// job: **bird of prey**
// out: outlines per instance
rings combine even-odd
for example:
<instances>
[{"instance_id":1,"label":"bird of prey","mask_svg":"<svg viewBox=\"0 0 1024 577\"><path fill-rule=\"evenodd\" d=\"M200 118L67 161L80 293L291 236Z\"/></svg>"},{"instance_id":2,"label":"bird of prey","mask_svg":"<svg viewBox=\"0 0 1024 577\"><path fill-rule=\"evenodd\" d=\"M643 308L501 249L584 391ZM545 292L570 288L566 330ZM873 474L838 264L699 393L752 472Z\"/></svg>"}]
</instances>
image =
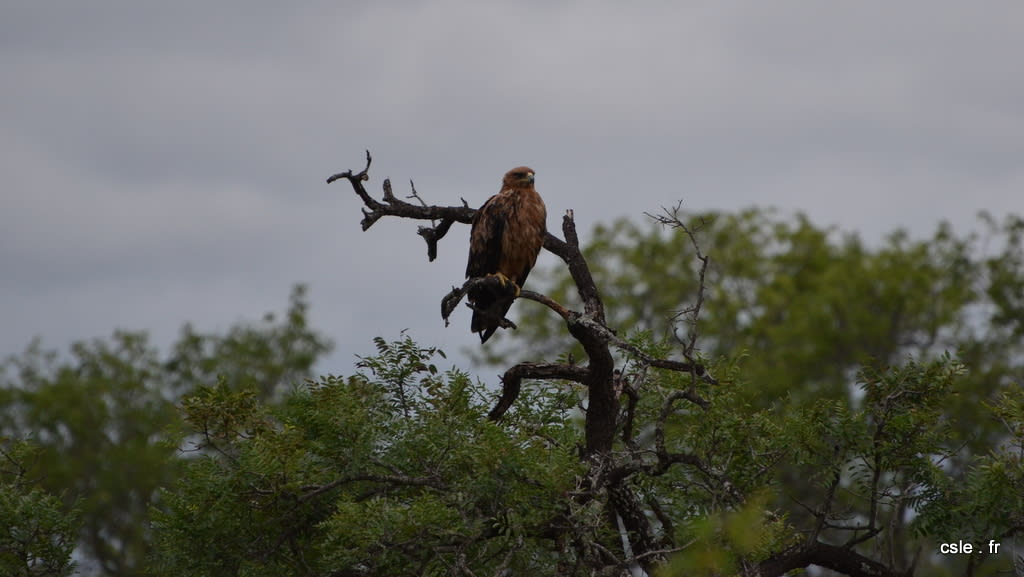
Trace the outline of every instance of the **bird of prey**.
<instances>
[{"instance_id":1,"label":"bird of prey","mask_svg":"<svg viewBox=\"0 0 1024 577\"><path fill-rule=\"evenodd\" d=\"M470 290L467 298L474 309L471 325L472 332L478 332L483 345L496 330L519 293L536 261L546 235L546 206L534 187L534 171L527 167L516 167L505 174L501 190L485 202L477 212L472 223L469 257L466 272L467 278L496 276L501 286L510 289L503 292L483 285Z\"/></svg>"}]
</instances>

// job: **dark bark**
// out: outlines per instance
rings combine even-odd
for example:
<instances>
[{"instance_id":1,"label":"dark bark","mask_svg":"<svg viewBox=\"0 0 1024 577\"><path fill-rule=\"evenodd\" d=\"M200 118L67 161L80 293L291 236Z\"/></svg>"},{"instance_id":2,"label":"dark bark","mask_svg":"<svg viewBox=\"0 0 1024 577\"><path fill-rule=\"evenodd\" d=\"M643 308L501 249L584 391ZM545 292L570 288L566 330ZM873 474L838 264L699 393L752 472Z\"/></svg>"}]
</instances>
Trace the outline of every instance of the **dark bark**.
<instances>
[{"instance_id":1,"label":"dark bark","mask_svg":"<svg viewBox=\"0 0 1024 577\"><path fill-rule=\"evenodd\" d=\"M779 577L793 570L815 565L852 577L908 577L910 573L895 571L878 562L864 556L851 549L819 542L775 555L760 563L755 574L761 577Z\"/></svg>"},{"instance_id":2,"label":"dark bark","mask_svg":"<svg viewBox=\"0 0 1024 577\"><path fill-rule=\"evenodd\" d=\"M541 380L552 379L568 380L582 383L588 370L585 367L558 363L537 363L523 362L508 369L501 378L503 391L501 397L496 405L489 414L488 418L495 421L500 420L517 398L521 388L521 383L524 378Z\"/></svg>"},{"instance_id":3,"label":"dark bark","mask_svg":"<svg viewBox=\"0 0 1024 577\"><path fill-rule=\"evenodd\" d=\"M518 296L544 304L566 322L567 331L582 345L588 358L587 364L522 362L507 369L501 378L502 395L487 417L498 422L515 403L524 379L572 381L586 386L588 394L582 456L590 472L573 498L579 505L604 495L607 520L616 535L620 521L628 539L628 548L616 542L581 541L581 534L567 515L551 523L542 537L557 541L572 540L580 553L577 560L595 569L622 571L636 563L650 573L671 553L678 550L672 540L672 522L653 495L640 499L633 485L634 475L661 476L675 466L691 467L710 481L725 487L734 486L724 473L712 471L697 455L668 452L664 426L682 400L704 410L710 403L696 392L696 382L717 383L700 364L693 361L697 330L681 339L683 361L651 357L628 343L607 326L604 304L580 246L571 209L562 217L563 240L548 232L543 247L564 261L583 304L582 311L570 310L543 294L523 290ZM364 205L362 225L364 231L385 216L431 221L431 226L420 226L418 233L427 243L429 260L435 260L439 244L454 223L470 224L476 211L463 201L463 206L429 206L412 190L418 205L396 198L389 181L384 180L382 201L375 200L364 188L372 158L367 151L365 168L359 172L346 171L329 177L327 183L347 179ZM852 577L907 577L913 571L900 572L856 552L853 540L846 546L831 545L817 540L829 510L819 511L819 525L804 544L776 554L744 570L744 575L774 577L815 565ZM632 451L636 403L642 392L642 382L650 368L688 373L694 378L690 388L669 393L655 422L654 449L641 453ZM704 297L704 276L709 259L702 254L692 232L680 221L677 207L654 219L689 234L701 266L697 303L676 315L695 328ZM303 487L305 500L349 482L368 480L390 485L410 485L432 490L444 489L435 479L396 475L342 478L322 486ZM443 298L441 316L446 321L470 288L496 280L487 278L470 278ZM614 367L613 348L629 355L636 371L631 383ZM613 453L615 436L621 420L625 453ZM624 392L630 401L623 416L619 398ZM742 504L742 494L729 498L737 505ZM512 322L501 318L503 327L516 328Z\"/></svg>"},{"instance_id":4,"label":"dark bark","mask_svg":"<svg viewBox=\"0 0 1024 577\"><path fill-rule=\"evenodd\" d=\"M575 381L588 389L582 456L591 469L585 493L591 499L602 493L606 493L609 523L620 518L629 540L630 559L619 563L637 563L651 571L672 550L658 537L647 516L647 508L638 497L629 479L630 475L642 471L652 474L662 474L675 464L700 464L694 456L667 453L662 442L657 464L614 466L612 452L620 416L619 397L626 386L622 375L615 370L613 348L629 355L641 375L649 368L687 373L708 383L716 382L701 365L692 361L693 344L683 348L684 361L651 357L623 340L607 325L604 304L587 262L581 251L572 210L563 216L561 229L565 240L548 233L542 246L565 262L583 304L582 311L570 310L546 296L530 291L522 291L519 296L544 304L564 320L568 331L582 346L588 358L586 366L573 363L521 363L508 369L502 377L502 395L488 417L498 421L513 405L520 391L523 379L552 379ZM364 205L362 225L364 231L385 216L433 221L431 227L420 227L419 233L428 244L428 259L433 260L437 253L437 245L455 222L470 224L476 211L466 206L427 206L413 189L412 197L420 201L419 206L394 197L389 180L384 181L383 203L371 197L364 188L372 158L367 151L365 168L357 173L348 171L330 176L327 183L346 178ZM471 278L445 296L441 303L444 322L472 286L493 281L485 278ZM705 409L709 404L691 388L671 401L686 399ZM595 541L589 551L611 551ZM628 392L633 395L639 394L634 382ZM515 326L503 318L504 326Z\"/></svg>"},{"instance_id":5,"label":"dark bark","mask_svg":"<svg viewBox=\"0 0 1024 577\"><path fill-rule=\"evenodd\" d=\"M350 170L330 176L327 180L328 184L341 179L347 179L366 207L361 210L364 216L361 225L364 231L368 230L376 221L385 216L423 220L441 221L430 227L419 227L418 233L428 244L428 258L431 262L436 258L438 242L446 235L452 224L458 222L470 224L476 211L463 202L463 206L430 206L423 204L418 205L406 202L394 196L390 182L387 178L383 184L383 202L377 201L366 190L363 183L369 180L369 169L373 159L367 150L366 155L366 165L362 171L354 173Z\"/></svg>"}]
</instances>

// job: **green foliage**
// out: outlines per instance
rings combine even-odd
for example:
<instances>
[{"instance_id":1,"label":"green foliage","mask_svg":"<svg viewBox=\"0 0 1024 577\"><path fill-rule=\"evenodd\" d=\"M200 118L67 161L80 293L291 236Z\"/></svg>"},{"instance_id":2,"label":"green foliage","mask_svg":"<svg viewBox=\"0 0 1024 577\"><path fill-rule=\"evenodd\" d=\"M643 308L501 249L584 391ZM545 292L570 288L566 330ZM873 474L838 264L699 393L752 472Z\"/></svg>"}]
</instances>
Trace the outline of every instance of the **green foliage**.
<instances>
[{"instance_id":1,"label":"green foliage","mask_svg":"<svg viewBox=\"0 0 1024 577\"><path fill-rule=\"evenodd\" d=\"M324 575L340 570L363 574L446 574L451 568L465 563L489 574L503 566L525 573L547 569L555 562L550 552L539 546L537 534L562 512L580 465L573 446L558 443L566 426L541 415L519 412L518 422L543 425L545 434L521 426L499 427L485 418L493 397L461 371L439 372L431 360L442 351L419 347L407 336L393 343L377 339L378 355L359 360L364 371L349 378L327 377L291 392L280 407L254 403L252 394L234 392L224 386L200 390L182 404L186 419L200 435L199 447L210 449L189 462L177 489L163 494L167 510L156 515L161 571L175 575Z\"/></svg>"},{"instance_id":2,"label":"green foliage","mask_svg":"<svg viewBox=\"0 0 1024 577\"><path fill-rule=\"evenodd\" d=\"M924 364L913 360L885 369L865 367L859 376L860 398L856 406L846 401L823 399L795 406L783 402L764 409L743 400L747 388L732 379L742 373L719 366L724 381L705 393L713 405L709 410L675 410L665 422L668 450L697 457L696 463L677 466L663 475L641 480L644 491L659 498L661 511L675 523L676 542L685 544L664 570L665 575L731 575L811 539L848 546L870 558L879 550L892 551L889 561L899 568L918 550L933 551L937 543L964 539L978 543L1011 538L1024 524L1024 389L1009 386L987 409L1008 433L999 449L972 460L966 476L950 463L964 445L950 422L950 402L969 381L964 365L945 355ZM963 564L968 560L927 556L917 562L922 575L937 569L932 564ZM988 573L1009 569L1011 561L1004 555L985 558ZM663 380L657 384L669 392L674 385Z\"/></svg>"},{"instance_id":3,"label":"green foliage","mask_svg":"<svg viewBox=\"0 0 1024 577\"><path fill-rule=\"evenodd\" d=\"M621 537L605 525L606 500L585 490L595 472L579 461L581 395L576 386L555 382L528 386L500 426L484 418L495 398L461 371L438 371L432 360L443 353L403 337L394 343L376 339L378 354L358 361L363 371L347 378L327 377L292 391L280 406L260 403L254 391L238 391L224 384L199 390L181 404L198 452L176 488L162 495L166 508L156 516L160 572L175 575L494 574L504 569L531 574L587 574L601 563L588 556L587 546L614 550ZM1010 391L988 408L1015 440L990 457L978 459L970 483L960 490L944 464L961 444L950 429L948 402L967 381L965 367L946 354L924 364L910 359L897 367L865 367L858 377L860 392L857 403L825 398L810 403L758 406L738 364L722 360L709 367L721 380L715 385L692 383L686 375L656 372L644 379L633 410L638 433L618 446L616 462L635 472L626 481L658 520L657 533L679 551L664 568L664 574L725 575L737 573L804 544L810 535L830 543L856 542L855 551L916 549L964 530L968 517L977 520L977 539L997 537L1024 518L1021 501L1024 395ZM675 394L693 388L711 402L709 409L677 403ZM631 341L649 353L666 345L639 334ZM659 453L688 457L661 469L649 457ZM912 517L914 533L889 531ZM795 512L780 503L799 503Z\"/></svg>"},{"instance_id":4,"label":"green foliage","mask_svg":"<svg viewBox=\"0 0 1024 577\"><path fill-rule=\"evenodd\" d=\"M697 510L729 504L723 487L753 490L759 483L772 485L777 511L799 527L816 527L821 504L829 502L829 525L847 527L896 519L892 535L836 530L829 538L841 543L849 539L894 550L907 563L915 555L907 524L912 521L918 535L957 537L958 527L974 527L979 538L1024 525L992 522L992 515L1015 519L1015 470L1006 454L989 455L1012 437L993 415L993 403L1024 382L1024 219L1011 215L1000 220L982 213L980 232L960 235L943 223L930 238L917 240L898 230L871 246L852 234L815 226L802 215L786 219L769 210L752 209L744 212L695 214L682 217L710 259L702 313L696 328L705 358L734 358L722 385L701 393L713 403L710 411L684 411L665 422L669 450L692 451L730 474L729 479L700 472L671 482L689 497L704 496ZM683 337L691 327L673 322L674 315L693 304L699 281L697 264L687 236L623 220L595 228L585 249L612 327L670 340L677 329ZM508 357L584 356L564 330L563 323L543 308L523 305L517 313L534 338L516 343L526 351L493 348L476 360L494 363ZM536 271L537 289L572 308L579 306L575 287L565 270ZM676 389L662 382L663 396L640 400L636 421L648 423L657 416L660 400Z\"/></svg>"},{"instance_id":5,"label":"green foliage","mask_svg":"<svg viewBox=\"0 0 1024 577\"><path fill-rule=\"evenodd\" d=\"M155 444L175 419L173 405L153 384L161 369L157 354L143 334L118 331L110 341L79 342L72 346L72 360L63 363L33 347L22 357L8 363L18 368L20 377L2 384L12 400L0 417L5 434L31 436L41 449L29 473L46 492L64 496L65 507L79 506L84 519L81 543L106 570L117 575L142 562L146 553L145 521L149 504L157 488L171 482L175 475L172 448Z\"/></svg>"},{"instance_id":6,"label":"green foliage","mask_svg":"<svg viewBox=\"0 0 1024 577\"><path fill-rule=\"evenodd\" d=\"M1024 221L983 216L981 234L960 236L944 225L925 241L897 231L874 247L800 216L782 220L769 210L689 216L687 221L711 259L696 353L718 383L648 367L623 353L619 358L620 412L611 453L583 457L587 389L573 382L527 382L500 424L486 418L498 394L461 371L437 368L445 353L402 334L396 341L375 338L376 354L358 359L355 374L303 381L329 343L308 327L305 294L297 289L287 315L209 335L187 327L166 358L140 333L118 332L110 339L76 343L67 359L36 345L0 366L0 436L30 438L36 449L7 442L0 474L0 538L0 574L68 575L73 544L85 564L104 574L361 576L366 575L592 575L647 570L666 575L750 575L769 563L821 543L903 573L916 561L916 575L1009 571L1008 556L940 556L937 542L1003 540L1009 545L1024 526ZM699 280L688 237L623 221L597 230L587 251L612 327L644 354L670 359L679 349L669 317L693 303ZM587 363L558 320L530 302L520 306L520 324L536 336L517 357ZM632 556L624 504L631 498L660 558ZM559 273L548 275L552 298L575 307L574 285Z\"/></svg>"},{"instance_id":7,"label":"green foliage","mask_svg":"<svg viewBox=\"0 0 1024 577\"><path fill-rule=\"evenodd\" d=\"M185 324L165 366L167 385L178 395L187 394L196 384L211 383L222 377L234 386L254 388L261 399L269 399L291 385L309 375L315 362L332 349L331 342L308 327L309 306L306 287L297 285L289 296L289 307L281 319L272 313L267 313L259 324L240 324L232 327L224 334L204 334L196 332L190 324Z\"/></svg>"},{"instance_id":8,"label":"green foliage","mask_svg":"<svg viewBox=\"0 0 1024 577\"><path fill-rule=\"evenodd\" d=\"M956 235L948 225L941 225L930 239L912 240L903 230L890 234L876 247L867 246L855 235L815 226L803 215L783 219L770 210L751 209L742 212L693 214L682 217L711 259L706 281L706 297L698 327L699 344L707 357L730 356L747 351L744 372L748 381L755 384L765 405L787 394L795 400L820 397L847 398L853 376L864 361L893 365L909 354L922 358L959 350L972 367L977 401L990 397L995 383L1024 376L1014 358L1024 344L1024 305L1018 295L1024 294L1024 221L1012 216L1001 223L982 215L983 234ZM690 239L652 224L644 227L624 218L609 226L597 225L584 249L606 305L609 326L625 331L648 330L658 338L672 336L674 314L693 304L699 280ZM499 362L506 357L548 358L572 350L578 359L582 354L565 332L561 321L542 307L522 305L518 308L522 326L529 326L531 337L514 355L506 348L489 349L478 361ZM563 267L535 271L535 288L570 307L579 305L573 282ZM964 414L964 420L977 422L976 415Z\"/></svg>"},{"instance_id":9,"label":"green foliage","mask_svg":"<svg viewBox=\"0 0 1024 577\"><path fill-rule=\"evenodd\" d=\"M34 343L21 355L0 363L0 433L17 438L29 437L40 448L27 474L45 494L62 496L64 511L79 510L83 519L77 545L85 566L108 575L131 575L140 572L151 550L148 516L160 488L172 486L179 475L181 462L177 457L177 437L181 424L175 405L177 395L221 377L233 389L249 387L267 398L290 379L307 375L312 363L330 344L307 327L305 293L299 287L292 293L291 306L282 322L275 322L269 314L262 325L233 327L226 335L200 335L187 326L169 359L163 359L145 333L116 331L111 338L74 343L67 359Z\"/></svg>"},{"instance_id":10,"label":"green foliage","mask_svg":"<svg viewBox=\"0 0 1024 577\"><path fill-rule=\"evenodd\" d=\"M764 494L754 494L741 508L731 511L722 511L696 518L686 529L687 546L657 573L658 577L687 576L732 575L739 573L745 560L765 558L773 552L783 549L796 543L793 531L783 519L766 512L770 499Z\"/></svg>"},{"instance_id":11,"label":"green foliage","mask_svg":"<svg viewBox=\"0 0 1024 577\"><path fill-rule=\"evenodd\" d=\"M59 497L41 490L28 476L29 465L39 452L27 442L14 442L0 438L0 574L12 577L58 577L70 575L74 568L71 556L80 522L77 509L66 512Z\"/></svg>"},{"instance_id":12,"label":"green foliage","mask_svg":"<svg viewBox=\"0 0 1024 577\"><path fill-rule=\"evenodd\" d=\"M1014 386L1002 391L988 406L995 421L999 423L1005 433L1003 441L984 455L979 456L972 464L963 482L953 482L936 471L919 518L914 523L920 534L930 534L947 541L962 538L976 542L1013 535L1024 526L1024 387Z\"/></svg>"}]
</instances>

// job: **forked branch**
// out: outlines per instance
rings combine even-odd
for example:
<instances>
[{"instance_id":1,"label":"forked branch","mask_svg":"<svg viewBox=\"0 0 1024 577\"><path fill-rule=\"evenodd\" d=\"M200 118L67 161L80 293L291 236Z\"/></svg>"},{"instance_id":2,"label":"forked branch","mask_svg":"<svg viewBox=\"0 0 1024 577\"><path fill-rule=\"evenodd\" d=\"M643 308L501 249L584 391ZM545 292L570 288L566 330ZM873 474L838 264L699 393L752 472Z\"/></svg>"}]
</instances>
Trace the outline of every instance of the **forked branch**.
<instances>
[{"instance_id":1,"label":"forked branch","mask_svg":"<svg viewBox=\"0 0 1024 577\"><path fill-rule=\"evenodd\" d=\"M683 348L683 361L652 357L621 338L607 324L603 300L579 244L573 213L569 209L563 217L561 225L564 241L547 232L543 247L564 261L583 304L582 311L571 310L543 294L524 290L517 296L541 303L559 315L572 337L581 344L588 358L588 364L524 362L509 368L502 376L502 395L488 416L497 422L514 405L524 379L573 381L588 388L582 457L590 464L593 479L608 478L601 471L609 471L620 411L619 399L625 389L622 374L616 370L613 349L625 352L645 373L648 367L688 373L709 383L715 382L701 365L693 360L694 340ZM382 217L389 216L432 221L432 226L419 228L419 233L427 243L429 260L435 259L438 244L455 222L470 224L476 212L463 201L463 206L428 206L414 189L411 197L418 205L396 198L388 180L384 180L382 201L374 198L364 189L372 159L367 151L365 168L358 172L348 171L336 174L327 179L328 183L346 178L364 205L362 227L365 231ZM643 503L629 486L627 476L618 476L612 485L589 487L595 494L607 488L616 494L608 503L610 519L620 519L626 531L633 559L650 572L667 550L647 519ZM498 281L488 277L469 279L442 299L442 318L446 321L469 290ZM662 457L655 467L666 470L673 464L693 460L689 455L667 453L662 445ZM708 402L691 389L678 396L706 408ZM703 291L703 272L708 260L702 254L701 287ZM702 301L702 291L696 309L690 312L695 319ZM515 326L506 319L501 319L503 326ZM635 386L628 394L639 394Z\"/></svg>"},{"instance_id":2,"label":"forked branch","mask_svg":"<svg viewBox=\"0 0 1024 577\"><path fill-rule=\"evenodd\" d=\"M428 258L431 262L436 258L438 242L446 235L453 223L458 222L470 224L476 211L463 202L463 206L438 206L426 205L418 195L413 185L413 197L420 200L420 205L403 201L395 196L389 179L385 179L383 185L383 202L376 200L367 192L363 183L369 180L368 172L372 161L371 153L366 150L366 165L362 171L355 173L351 170L332 175L327 180L328 184L341 179L347 179L365 206L362 210L363 218L361 224L364 231L369 229L375 222L386 216L424 220L439 221L437 225L419 227L418 233L428 244Z\"/></svg>"}]
</instances>

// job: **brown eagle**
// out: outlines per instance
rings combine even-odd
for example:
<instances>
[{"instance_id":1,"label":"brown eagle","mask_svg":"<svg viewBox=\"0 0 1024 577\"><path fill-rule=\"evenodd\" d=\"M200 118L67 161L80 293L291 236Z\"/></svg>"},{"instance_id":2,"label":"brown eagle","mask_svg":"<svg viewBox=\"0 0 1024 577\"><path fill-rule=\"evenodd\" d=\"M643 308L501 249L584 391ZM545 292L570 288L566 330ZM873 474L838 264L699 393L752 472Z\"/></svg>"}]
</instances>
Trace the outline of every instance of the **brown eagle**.
<instances>
[{"instance_id":1,"label":"brown eagle","mask_svg":"<svg viewBox=\"0 0 1024 577\"><path fill-rule=\"evenodd\" d=\"M501 190L485 202L477 212L472 223L469 257L466 273L467 278L496 276L503 287L512 284L511 291L499 292L485 286L479 286L469 292L468 299L474 309L471 325L472 332L479 332L482 344L495 332L527 278L543 245L546 234L546 207L534 187L534 171L527 167L517 167L505 174Z\"/></svg>"}]
</instances>

